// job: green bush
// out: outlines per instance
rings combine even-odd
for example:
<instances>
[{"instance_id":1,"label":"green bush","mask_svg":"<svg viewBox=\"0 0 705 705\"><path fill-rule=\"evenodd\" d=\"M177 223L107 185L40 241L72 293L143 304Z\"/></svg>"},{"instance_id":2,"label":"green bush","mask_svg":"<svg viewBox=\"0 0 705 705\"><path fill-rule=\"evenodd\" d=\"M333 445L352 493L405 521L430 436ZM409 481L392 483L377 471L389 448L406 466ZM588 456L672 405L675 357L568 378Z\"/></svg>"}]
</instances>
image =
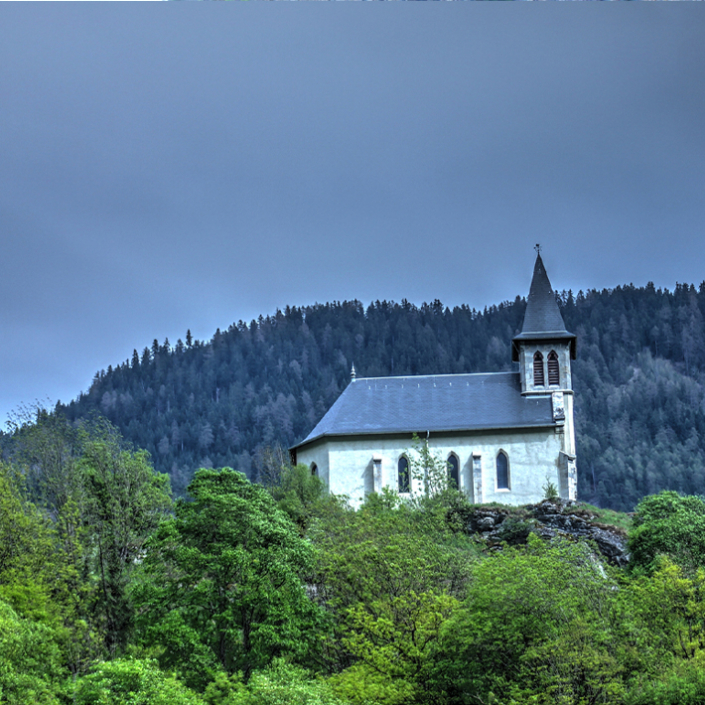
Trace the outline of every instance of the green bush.
<instances>
[{"instance_id":1,"label":"green bush","mask_svg":"<svg viewBox=\"0 0 705 705\"><path fill-rule=\"evenodd\" d=\"M505 548L475 565L466 602L450 616L443 630L440 652L435 658L434 691L454 692L459 702L487 702L497 696L501 702L533 702L549 703L616 702L609 699L619 687L619 670L609 616L617 593L616 586L585 545L560 540L548 545L531 533L526 546ZM563 700L561 694L570 694L571 699Z\"/></svg>"},{"instance_id":2,"label":"green bush","mask_svg":"<svg viewBox=\"0 0 705 705\"><path fill-rule=\"evenodd\" d=\"M700 567L705 567L705 503L702 498L695 496L682 496L672 491L664 491L658 494L646 497L637 505L632 529L629 533L628 544L631 555L630 564L633 570L650 572L656 569L658 556L667 555L689 573L693 573Z\"/></svg>"},{"instance_id":3,"label":"green bush","mask_svg":"<svg viewBox=\"0 0 705 705\"><path fill-rule=\"evenodd\" d=\"M658 680L648 680L636 682L628 692L625 697L624 705L701 705L705 700L705 659L702 654L698 658L686 661L675 661L672 667Z\"/></svg>"},{"instance_id":4,"label":"green bush","mask_svg":"<svg viewBox=\"0 0 705 705\"><path fill-rule=\"evenodd\" d=\"M203 699L185 686L174 677L160 670L154 660L118 659L113 661L99 664L94 672L80 679L77 683L74 698L74 705L205 705Z\"/></svg>"},{"instance_id":5,"label":"green bush","mask_svg":"<svg viewBox=\"0 0 705 705\"><path fill-rule=\"evenodd\" d=\"M279 658L267 669L254 672L245 687L238 676L227 677L222 673L206 689L205 698L208 705L346 705L344 701L335 696L329 685L323 680L314 678L305 670L289 664Z\"/></svg>"},{"instance_id":6,"label":"green bush","mask_svg":"<svg viewBox=\"0 0 705 705\"><path fill-rule=\"evenodd\" d=\"M506 542L511 545L524 544L531 532L532 526L530 522L517 517L507 516L504 521L500 524L498 534L501 540Z\"/></svg>"},{"instance_id":7,"label":"green bush","mask_svg":"<svg viewBox=\"0 0 705 705\"><path fill-rule=\"evenodd\" d=\"M46 626L18 616L14 610L4 602L0 602L0 702L12 705L24 705L31 702L41 705L53 705L57 702L58 684L65 675L60 665L60 655L52 630Z\"/></svg>"}]
</instances>

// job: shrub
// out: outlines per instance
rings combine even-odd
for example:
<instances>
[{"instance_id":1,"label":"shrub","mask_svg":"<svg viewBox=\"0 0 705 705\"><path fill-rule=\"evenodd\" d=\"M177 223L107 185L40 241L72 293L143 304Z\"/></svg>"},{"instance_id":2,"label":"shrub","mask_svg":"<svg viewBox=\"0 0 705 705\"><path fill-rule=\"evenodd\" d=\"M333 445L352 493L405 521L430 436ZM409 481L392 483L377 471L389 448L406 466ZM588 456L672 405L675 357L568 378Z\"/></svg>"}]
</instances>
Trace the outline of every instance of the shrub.
<instances>
[{"instance_id":1,"label":"shrub","mask_svg":"<svg viewBox=\"0 0 705 705\"><path fill-rule=\"evenodd\" d=\"M173 676L161 671L153 660L119 659L113 661L99 664L94 672L80 679L77 684L74 697L74 705L205 705L204 700L185 686Z\"/></svg>"}]
</instances>

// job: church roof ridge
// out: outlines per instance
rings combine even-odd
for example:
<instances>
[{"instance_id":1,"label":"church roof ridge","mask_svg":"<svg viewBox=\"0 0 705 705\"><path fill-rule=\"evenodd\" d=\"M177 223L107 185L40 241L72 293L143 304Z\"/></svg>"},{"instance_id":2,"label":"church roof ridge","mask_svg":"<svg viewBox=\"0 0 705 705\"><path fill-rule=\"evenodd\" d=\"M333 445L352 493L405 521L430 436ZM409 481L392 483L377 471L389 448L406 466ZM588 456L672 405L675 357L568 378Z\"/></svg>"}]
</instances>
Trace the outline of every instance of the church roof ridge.
<instances>
[{"instance_id":1,"label":"church roof ridge","mask_svg":"<svg viewBox=\"0 0 705 705\"><path fill-rule=\"evenodd\" d=\"M376 380L398 380L411 379L415 380L445 377L474 377L500 375L514 375L518 373L510 371L501 371L499 372L485 372L463 373L446 373L436 374L414 375L387 375L376 377L356 377L354 381L357 383L365 381Z\"/></svg>"},{"instance_id":2,"label":"church roof ridge","mask_svg":"<svg viewBox=\"0 0 705 705\"><path fill-rule=\"evenodd\" d=\"M520 372L483 373L357 378L346 387L333 405L308 436L293 448L300 447L324 436L338 436L412 433L421 430L435 432L529 428L555 426L550 395L542 396L521 396Z\"/></svg>"}]
</instances>

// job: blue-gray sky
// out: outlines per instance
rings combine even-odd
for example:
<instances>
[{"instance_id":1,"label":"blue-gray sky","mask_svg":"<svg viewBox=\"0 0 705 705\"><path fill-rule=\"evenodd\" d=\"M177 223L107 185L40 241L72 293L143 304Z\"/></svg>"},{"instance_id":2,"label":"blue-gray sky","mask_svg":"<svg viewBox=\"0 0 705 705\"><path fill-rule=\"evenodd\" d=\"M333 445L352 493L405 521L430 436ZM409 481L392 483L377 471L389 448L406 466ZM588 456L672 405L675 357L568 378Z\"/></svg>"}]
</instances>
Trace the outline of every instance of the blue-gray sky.
<instances>
[{"instance_id":1,"label":"blue-gray sky","mask_svg":"<svg viewBox=\"0 0 705 705\"><path fill-rule=\"evenodd\" d=\"M590 4L128 4L0 4L0 420L20 403L41 399L68 401L87 388L95 372L166 336L173 343L190 328L196 338L210 338L216 329L291 305L356 298L465 303L479 308L527 293L537 241L555 288L576 290L653 282L662 287L705 280L705 8L702 3Z\"/></svg>"}]
</instances>

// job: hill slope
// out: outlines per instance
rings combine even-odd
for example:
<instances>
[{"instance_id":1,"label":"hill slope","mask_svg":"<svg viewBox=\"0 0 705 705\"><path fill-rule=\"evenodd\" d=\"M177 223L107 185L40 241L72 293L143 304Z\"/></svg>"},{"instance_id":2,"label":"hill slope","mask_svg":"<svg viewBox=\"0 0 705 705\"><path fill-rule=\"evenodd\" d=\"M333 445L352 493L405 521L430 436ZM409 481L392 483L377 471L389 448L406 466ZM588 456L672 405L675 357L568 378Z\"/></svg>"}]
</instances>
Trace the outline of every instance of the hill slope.
<instances>
[{"instance_id":1,"label":"hill slope","mask_svg":"<svg viewBox=\"0 0 705 705\"><path fill-rule=\"evenodd\" d=\"M437 301L421 306L378 301L365 308L358 300L287 309L248 324L241 321L206 342L157 343L114 368L98 373L87 393L60 409L73 421L98 410L116 424L127 439L151 452L157 470L171 473L174 489L181 491L197 466L232 466L254 476L266 461L267 448L292 445L313 427L348 382L352 362L363 376L511 370L509 345L523 318L526 300L519 298L479 312L464 306L450 310ZM678 284L675 291L628 286L576 295L566 291L558 298L567 328L578 335L578 359L574 364L578 442L579 496L587 502L629 511L642 495L666 488L705 494L705 384L704 284L699 287Z\"/></svg>"}]
</instances>

